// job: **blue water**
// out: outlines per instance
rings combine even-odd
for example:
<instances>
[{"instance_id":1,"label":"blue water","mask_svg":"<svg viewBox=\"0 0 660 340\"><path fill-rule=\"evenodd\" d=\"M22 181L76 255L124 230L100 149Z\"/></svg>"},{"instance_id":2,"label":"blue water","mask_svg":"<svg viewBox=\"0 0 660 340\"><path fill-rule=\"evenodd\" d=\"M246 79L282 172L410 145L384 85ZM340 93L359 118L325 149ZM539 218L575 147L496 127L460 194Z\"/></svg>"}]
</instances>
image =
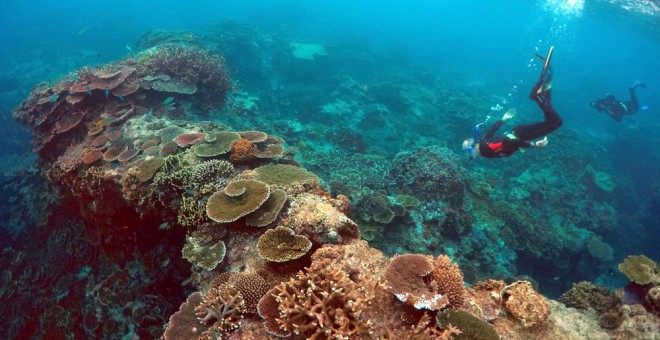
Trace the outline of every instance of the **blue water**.
<instances>
[{"instance_id":1,"label":"blue water","mask_svg":"<svg viewBox=\"0 0 660 340\"><path fill-rule=\"evenodd\" d=\"M2 172L19 156L30 152L31 132L12 120L12 111L27 98L35 85L44 81L54 81L82 67L105 64L137 51L136 43L142 34L151 30L185 30L201 36L213 25L226 20L232 20L284 41L299 41L354 48L344 54L378 56L363 65L341 65L355 72L354 78L365 85L383 75L416 68L446 82L446 86L483 98L482 107L518 108L517 121L528 122L540 119L538 109L528 98L529 90L538 76L541 64L533 58L533 53L544 54L554 45L553 104L564 120L562 131L550 136L549 148L567 158L590 159L590 150L602 156L595 165L616 179L618 190L607 199L617 212L615 225L597 232L614 250L614 259L586 277L573 276L569 279L591 279L614 288L626 282L623 277L608 278L606 272L629 254L644 254L655 260L660 259L660 135L660 71L657 61L660 53L660 8L652 1L586 1L582 0L514 1L443 0L413 1L173 1L31 1L5 0L0 3L0 130L4 143L0 153ZM648 86L637 90L640 104L649 108L618 122L588 106L590 102L608 93L627 100L629 85L635 80L644 81ZM529 151L510 159L465 161L466 171L491 171L505 169L505 173L518 176L533 165L537 169L554 166L552 158ZM438 136L434 132L443 132L441 120L435 120L420 133L460 153L460 142L471 135L471 124L502 114L496 111L470 112L468 107L460 130ZM270 85L246 73L234 72L233 77L252 92L264 91ZM323 120L308 114L276 113L273 107L263 119L277 118L296 119L303 122ZM382 153L391 160L405 140L382 140ZM305 78L309 83L328 84L332 79L309 73ZM541 280L548 280L528 262L525 273ZM554 287L549 282L546 293L556 296L568 283ZM399 122L404 126L409 117L401 113ZM423 112L425 116L434 117L434 112ZM227 59L229 66L240 61Z\"/></svg>"}]
</instances>

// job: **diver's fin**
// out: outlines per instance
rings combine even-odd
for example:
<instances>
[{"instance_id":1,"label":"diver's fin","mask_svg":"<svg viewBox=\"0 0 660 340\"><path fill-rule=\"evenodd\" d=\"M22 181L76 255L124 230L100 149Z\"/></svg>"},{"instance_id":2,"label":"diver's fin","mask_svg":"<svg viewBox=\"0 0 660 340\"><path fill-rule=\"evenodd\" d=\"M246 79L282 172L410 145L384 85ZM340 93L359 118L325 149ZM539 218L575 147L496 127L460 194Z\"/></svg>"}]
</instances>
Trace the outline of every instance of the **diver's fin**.
<instances>
[{"instance_id":1,"label":"diver's fin","mask_svg":"<svg viewBox=\"0 0 660 340\"><path fill-rule=\"evenodd\" d=\"M554 48L554 46L551 46L547 55L545 59L543 59L544 65L543 72L545 72L548 68L550 64L550 63Z\"/></svg>"},{"instance_id":2,"label":"diver's fin","mask_svg":"<svg viewBox=\"0 0 660 340\"><path fill-rule=\"evenodd\" d=\"M535 55L538 59L544 63L544 66L539 77L536 89L536 93L539 94L544 91L550 90L551 86L551 82L552 74L550 62L553 54L554 46L551 46L548 53L546 57L544 58L537 54Z\"/></svg>"}]
</instances>

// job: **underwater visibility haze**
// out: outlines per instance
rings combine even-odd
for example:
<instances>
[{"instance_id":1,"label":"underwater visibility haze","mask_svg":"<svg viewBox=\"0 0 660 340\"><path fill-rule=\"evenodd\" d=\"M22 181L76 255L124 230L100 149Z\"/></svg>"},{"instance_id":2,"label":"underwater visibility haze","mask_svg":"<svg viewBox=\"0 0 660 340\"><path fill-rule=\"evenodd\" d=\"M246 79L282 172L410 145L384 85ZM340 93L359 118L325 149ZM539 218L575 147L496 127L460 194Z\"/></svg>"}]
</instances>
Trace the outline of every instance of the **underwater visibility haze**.
<instances>
[{"instance_id":1,"label":"underwater visibility haze","mask_svg":"<svg viewBox=\"0 0 660 340\"><path fill-rule=\"evenodd\" d=\"M106 2L4 0L0 5L0 182L0 334L6 339L396 339L656 339L660 337L660 152L660 4L652 0L424 1L116 1Z\"/></svg>"}]
</instances>

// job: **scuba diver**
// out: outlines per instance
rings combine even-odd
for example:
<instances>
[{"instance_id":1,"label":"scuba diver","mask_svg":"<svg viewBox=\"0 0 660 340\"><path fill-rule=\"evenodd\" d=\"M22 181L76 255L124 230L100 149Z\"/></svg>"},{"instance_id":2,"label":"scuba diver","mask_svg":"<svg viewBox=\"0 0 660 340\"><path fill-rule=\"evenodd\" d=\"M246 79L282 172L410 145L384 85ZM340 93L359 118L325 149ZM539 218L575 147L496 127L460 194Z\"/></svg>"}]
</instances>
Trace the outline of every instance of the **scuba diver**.
<instances>
[{"instance_id":1,"label":"scuba diver","mask_svg":"<svg viewBox=\"0 0 660 340\"><path fill-rule=\"evenodd\" d=\"M511 129L511 132L495 137L495 132L508 120L515 116L515 110L510 110L505 113L502 118L491 126L482 138L478 140L479 130L482 123L475 126L474 138L466 139L463 143L463 148L471 160L479 156L490 158L508 157L521 148L536 148L546 146L548 142L547 135L562 126L562 120L551 104L551 91L552 69L550 64L553 48L551 46L546 58L536 55L544 64L540 77L531 92L529 98L535 101L542 111L545 118L543 122L517 125ZM543 137L543 140L532 141Z\"/></svg>"},{"instance_id":2,"label":"scuba diver","mask_svg":"<svg viewBox=\"0 0 660 340\"><path fill-rule=\"evenodd\" d=\"M609 94L604 98L591 102L590 106L594 108L599 112L605 112L612 117L615 121L620 122L624 115L629 115L638 112L640 109L644 111L649 107L643 106L640 108L635 91L637 87L645 88L646 84L636 80L628 89L630 94L630 99L627 101L621 101L616 99L613 95Z\"/></svg>"}]
</instances>

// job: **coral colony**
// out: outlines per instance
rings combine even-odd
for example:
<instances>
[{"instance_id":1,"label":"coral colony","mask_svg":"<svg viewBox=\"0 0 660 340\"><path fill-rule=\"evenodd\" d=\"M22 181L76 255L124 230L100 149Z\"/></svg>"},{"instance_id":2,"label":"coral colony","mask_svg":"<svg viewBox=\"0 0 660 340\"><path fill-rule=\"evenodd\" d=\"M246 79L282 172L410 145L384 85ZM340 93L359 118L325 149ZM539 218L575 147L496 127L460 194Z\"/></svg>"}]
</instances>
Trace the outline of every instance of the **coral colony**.
<instances>
[{"instance_id":1,"label":"coral colony","mask_svg":"<svg viewBox=\"0 0 660 340\"><path fill-rule=\"evenodd\" d=\"M489 195L500 195L482 174L465 172L455 151L440 146L416 147L397 153L390 164L366 152L365 140L356 129L391 124L387 113L396 108L411 109L401 89L389 83L374 84L368 92L349 78L337 79L338 90L355 100L330 102L321 109L344 121L341 130L328 130L311 121L302 131L292 119L286 126L277 121L266 131L281 131L281 136L253 129L223 125L211 113L227 106L229 120L253 119L257 101L236 91L223 58L199 47L184 34L156 32L142 40L143 51L107 65L82 69L53 84L40 84L15 112L15 119L32 128L38 161L34 171L48 178L36 191L58 194L37 218L53 227L34 227L26 246L14 245L3 248L0 294L7 318L0 322L4 335L13 338L64 338L261 339L274 338L297 339L562 339L583 336L629 338L657 330L660 292L657 263L644 256L631 256L618 266L632 283L615 293L590 282L576 283L556 301L539 294L537 282L517 273L513 261L521 254L529 258L555 259L561 269L561 254L587 248L594 258L611 259L611 248L593 233L586 223L559 228L560 221L540 219L533 207L489 202ZM530 173L521 175L506 194L538 201L538 188L553 177ZM332 54L316 45L297 45L286 63L313 63ZM304 142L302 134L314 134L337 145L346 145L351 154L330 150L312 156L313 142ZM544 203L556 208L565 197L562 192L547 192ZM599 210L603 222L608 220L609 209L599 205L572 208ZM255 32L234 28L235 41L244 41ZM357 110L364 118L359 124L341 112ZM593 171L595 178L608 190L606 174ZM296 152L306 154L304 165L293 159ZM457 94L449 102L469 102ZM240 45L226 55L240 55Z\"/></svg>"}]
</instances>

